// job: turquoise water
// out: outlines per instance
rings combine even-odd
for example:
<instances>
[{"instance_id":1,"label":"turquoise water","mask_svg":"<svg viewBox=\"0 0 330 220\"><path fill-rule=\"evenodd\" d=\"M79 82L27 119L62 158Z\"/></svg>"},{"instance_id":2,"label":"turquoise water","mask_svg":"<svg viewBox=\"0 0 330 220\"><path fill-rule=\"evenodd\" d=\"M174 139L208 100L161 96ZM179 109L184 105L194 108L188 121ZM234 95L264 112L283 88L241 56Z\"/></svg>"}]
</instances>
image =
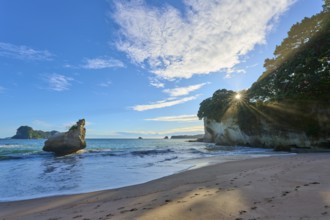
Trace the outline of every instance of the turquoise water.
<instances>
[{"instance_id":1,"label":"turquoise water","mask_svg":"<svg viewBox=\"0 0 330 220\"><path fill-rule=\"evenodd\" d=\"M189 142L185 140L145 139L141 140L133 139L88 139L86 149L79 153L65 156L57 157L51 153L43 152L42 148L45 140L17 140L1 139L0 144L0 201L13 201L55 195L71 194L116 188L145 182L199 166L210 158L216 156L220 163L222 158L231 159L274 155L270 149L264 149L241 147L222 147L207 143Z\"/></svg>"}]
</instances>

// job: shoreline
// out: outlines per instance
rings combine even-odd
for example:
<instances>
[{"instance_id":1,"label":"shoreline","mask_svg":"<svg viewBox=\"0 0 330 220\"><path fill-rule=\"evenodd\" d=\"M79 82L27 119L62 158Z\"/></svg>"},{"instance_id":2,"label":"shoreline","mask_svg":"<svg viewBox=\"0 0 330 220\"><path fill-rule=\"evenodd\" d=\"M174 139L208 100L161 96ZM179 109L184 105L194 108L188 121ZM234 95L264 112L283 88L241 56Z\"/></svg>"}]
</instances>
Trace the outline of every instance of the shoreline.
<instances>
[{"instance_id":1,"label":"shoreline","mask_svg":"<svg viewBox=\"0 0 330 220\"><path fill-rule=\"evenodd\" d=\"M215 164L182 172L141 184L116 189L99 191L95 192L42 198L11 202L0 202L0 219L127 219L254 219L330 219L330 171L327 167L330 163L330 154L324 154L302 154L286 156L277 156L256 158Z\"/></svg>"},{"instance_id":2,"label":"shoreline","mask_svg":"<svg viewBox=\"0 0 330 220\"><path fill-rule=\"evenodd\" d=\"M63 196L74 196L76 195L90 193L104 191L121 189L122 188L129 187L146 183L159 179L182 173L188 171L214 165L219 164L230 162L247 160L255 158L269 157L278 156L286 156L295 155L295 153L280 153L276 154L268 154L253 155L255 154L238 155L232 156L234 155L219 155L207 157L202 157L190 159L183 160L175 163L188 166L181 170L176 171L170 174L152 179L142 182L138 182L133 184L125 185L120 186L111 188L111 187L107 188L107 187L91 190L79 191L71 192L53 193L34 195L17 198L11 197L13 198L0 198L0 203L13 202L27 201L31 200Z\"/></svg>"}]
</instances>

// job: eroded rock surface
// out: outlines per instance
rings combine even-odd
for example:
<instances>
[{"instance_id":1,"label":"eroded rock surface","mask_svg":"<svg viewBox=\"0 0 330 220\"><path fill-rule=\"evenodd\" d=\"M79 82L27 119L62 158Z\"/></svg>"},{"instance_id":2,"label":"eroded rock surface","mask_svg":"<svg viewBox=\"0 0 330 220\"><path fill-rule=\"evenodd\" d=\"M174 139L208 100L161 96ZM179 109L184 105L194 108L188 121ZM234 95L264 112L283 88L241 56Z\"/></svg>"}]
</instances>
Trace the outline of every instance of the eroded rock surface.
<instances>
[{"instance_id":1,"label":"eroded rock surface","mask_svg":"<svg viewBox=\"0 0 330 220\"><path fill-rule=\"evenodd\" d=\"M81 119L66 132L62 133L59 133L49 138L45 143L43 149L44 151L53 152L58 155L64 155L74 153L86 147L85 135L86 133L85 124L85 120Z\"/></svg>"}]
</instances>

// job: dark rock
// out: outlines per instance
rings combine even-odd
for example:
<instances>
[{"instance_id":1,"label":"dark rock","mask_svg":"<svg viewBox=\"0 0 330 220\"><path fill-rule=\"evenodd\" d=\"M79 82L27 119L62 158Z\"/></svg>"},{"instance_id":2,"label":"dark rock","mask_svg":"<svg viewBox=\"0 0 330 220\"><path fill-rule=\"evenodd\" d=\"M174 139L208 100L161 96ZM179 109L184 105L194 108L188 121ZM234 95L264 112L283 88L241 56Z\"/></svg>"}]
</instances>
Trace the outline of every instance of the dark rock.
<instances>
[{"instance_id":1,"label":"dark rock","mask_svg":"<svg viewBox=\"0 0 330 220\"><path fill-rule=\"evenodd\" d=\"M62 133L59 133L49 138L45 143L43 149L44 151L53 152L57 155L64 155L74 153L86 147L85 136L86 130L84 126L85 126L85 120L81 119L66 132Z\"/></svg>"},{"instance_id":2,"label":"dark rock","mask_svg":"<svg viewBox=\"0 0 330 220\"><path fill-rule=\"evenodd\" d=\"M274 151L290 152L291 152L291 146L278 145L274 147Z\"/></svg>"}]
</instances>

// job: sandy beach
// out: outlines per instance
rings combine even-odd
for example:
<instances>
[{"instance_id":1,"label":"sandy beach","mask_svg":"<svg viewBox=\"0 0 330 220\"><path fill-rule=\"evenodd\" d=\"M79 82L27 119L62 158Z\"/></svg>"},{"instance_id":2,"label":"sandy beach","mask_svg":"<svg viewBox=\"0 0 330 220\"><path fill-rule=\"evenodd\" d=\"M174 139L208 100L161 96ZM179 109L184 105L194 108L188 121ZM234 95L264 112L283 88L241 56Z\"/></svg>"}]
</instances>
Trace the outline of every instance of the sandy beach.
<instances>
[{"instance_id":1,"label":"sandy beach","mask_svg":"<svg viewBox=\"0 0 330 220\"><path fill-rule=\"evenodd\" d=\"M297 155L259 158L218 164L187 171L142 184L118 189L75 195L52 197L14 202L6 202L0 203L0 220L20 219L47 220L74 219L80 220L123 219L148 219L152 220L159 219L236 219L330 219L330 154L301 154Z\"/></svg>"}]
</instances>

